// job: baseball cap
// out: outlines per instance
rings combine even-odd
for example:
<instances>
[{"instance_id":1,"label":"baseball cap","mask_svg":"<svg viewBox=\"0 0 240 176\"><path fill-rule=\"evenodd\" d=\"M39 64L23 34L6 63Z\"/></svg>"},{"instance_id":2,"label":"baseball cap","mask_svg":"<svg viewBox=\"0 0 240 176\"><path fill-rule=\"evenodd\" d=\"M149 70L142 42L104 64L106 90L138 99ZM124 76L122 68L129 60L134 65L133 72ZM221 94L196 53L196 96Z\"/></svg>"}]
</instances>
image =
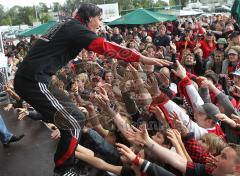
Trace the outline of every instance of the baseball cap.
<instances>
[{"instance_id":1,"label":"baseball cap","mask_svg":"<svg viewBox=\"0 0 240 176\"><path fill-rule=\"evenodd\" d=\"M240 76L240 69L236 70L235 71L231 73L231 75Z\"/></svg>"},{"instance_id":2,"label":"baseball cap","mask_svg":"<svg viewBox=\"0 0 240 176\"><path fill-rule=\"evenodd\" d=\"M227 44L227 42L225 38L220 38L217 40L217 44Z\"/></svg>"},{"instance_id":3,"label":"baseball cap","mask_svg":"<svg viewBox=\"0 0 240 176\"><path fill-rule=\"evenodd\" d=\"M205 103L202 105L196 105L196 110L199 112L201 112L207 115L207 117L209 117L215 122L219 121L218 120L216 116L216 115L220 113L220 112L219 108L215 105L211 103Z\"/></svg>"},{"instance_id":4,"label":"baseball cap","mask_svg":"<svg viewBox=\"0 0 240 176\"><path fill-rule=\"evenodd\" d=\"M236 50L232 49L231 48L228 52L228 56L229 54L233 54L238 55L238 52Z\"/></svg>"}]
</instances>

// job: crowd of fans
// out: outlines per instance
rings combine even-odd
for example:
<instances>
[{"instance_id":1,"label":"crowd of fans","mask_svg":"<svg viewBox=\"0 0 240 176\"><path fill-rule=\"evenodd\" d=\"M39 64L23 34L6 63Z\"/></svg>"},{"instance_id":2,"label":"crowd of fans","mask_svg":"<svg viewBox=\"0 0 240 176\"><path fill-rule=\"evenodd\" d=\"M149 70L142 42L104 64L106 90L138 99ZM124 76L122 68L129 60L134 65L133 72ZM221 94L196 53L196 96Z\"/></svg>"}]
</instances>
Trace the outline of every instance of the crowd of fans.
<instances>
[{"instance_id":1,"label":"crowd of fans","mask_svg":"<svg viewBox=\"0 0 240 176\"><path fill-rule=\"evenodd\" d=\"M76 158L100 170L106 171L110 174L123 175L145 175L154 176L160 175L169 176L176 175L203 176L212 175L216 176L235 175L240 175L240 114L240 29L234 20L223 15L214 15L210 17L204 16L198 18L194 16L187 18L183 22L177 21L131 27L117 27L98 30L100 35L110 41L140 52L145 56L165 59L171 61L173 65L166 67L147 65L136 63L131 64L114 59L114 53L104 56L96 54L90 51L84 50L66 66L58 71L52 78L51 86L56 87L63 93L68 95L86 116L86 121L81 133L80 148L75 151ZM11 79L27 53L38 37L33 37L30 43L23 39L15 46L8 41L4 42L5 52L8 58L8 73ZM41 120L45 118L24 102L15 92L11 80L5 86L5 90L11 97L12 102L4 108L7 112L13 108L17 109L19 121L28 118L35 120ZM45 124L52 130L51 137L56 140L60 137L61 133L54 124Z\"/></svg>"}]
</instances>

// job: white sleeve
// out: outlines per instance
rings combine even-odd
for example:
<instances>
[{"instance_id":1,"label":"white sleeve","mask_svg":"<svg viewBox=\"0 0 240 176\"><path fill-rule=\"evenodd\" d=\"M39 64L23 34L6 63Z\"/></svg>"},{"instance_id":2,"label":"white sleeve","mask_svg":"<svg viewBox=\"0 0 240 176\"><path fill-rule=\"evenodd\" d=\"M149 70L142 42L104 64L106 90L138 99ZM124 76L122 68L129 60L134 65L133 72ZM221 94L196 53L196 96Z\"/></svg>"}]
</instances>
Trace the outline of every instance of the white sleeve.
<instances>
[{"instance_id":1,"label":"white sleeve","mask_svg":"<svg viewBox=\"0 0 240 176\"><path fill-rule=\"evenodd\" d=\"M186 91L193 107L194 109L196 106L197 105L203 105L204 103L204 102L196 89L193 85L192 83L191 85L187 85L186 87Z\"/></svg>"},{"instance_id":2,"label":"white sleeve","mask_svg":"<svg viewBox=\"0 0 240 176\"><path fill-rule=\"evenodd\" d=\"M199 126L198 125L198 124L191 120L188 115L184 112L185 111L174 102L170 100L165 104L164 103L164 107L168 112L169 113L175 112L183 123L188 128L189 132L194 132L195 137L196 139L200 139L200 137L204 134L209 132L205 129Z\"/></svg>"}]
</instances>

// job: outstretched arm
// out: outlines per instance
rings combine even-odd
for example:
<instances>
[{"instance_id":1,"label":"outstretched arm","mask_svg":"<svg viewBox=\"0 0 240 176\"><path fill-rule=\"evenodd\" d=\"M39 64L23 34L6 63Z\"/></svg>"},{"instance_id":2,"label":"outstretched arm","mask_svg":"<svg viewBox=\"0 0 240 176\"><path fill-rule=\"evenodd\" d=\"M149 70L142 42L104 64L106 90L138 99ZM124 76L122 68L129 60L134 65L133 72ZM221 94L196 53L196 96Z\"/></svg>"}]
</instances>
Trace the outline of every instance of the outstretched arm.
<instances>
[{"instance_id":1,"label":"outstretched arm","mask_svg":"<svg viewBox=\"0 0 240 176\"><path fill-rule=\"evenodd\" d=\"M152 65L164 66L168 66L172 63L166 60L154 58L151 58L144 56L141 54L132 50L121 46L115 43L105 40L105 38L98 37L93 40L87 48L87 49L95 52L99 54L104 55L109 57L114 58L128 62L142 62L143 64Z\"/></svg>"},{"instance_id":2,"label":"outstretched arm","mask_svg":"<svg viewBox=\"0 0 240 176\"><path fill-rule=\"evenodd\" d=\"M98 169L111 172L117 175L120 175L121 174L122 166L117 166L110 164L99 158L92 155L89 155L83 152L81 152L75 151L75 156L79 159L86 162L91 165Z\"/></svg>"},{"instance_id":3,"label":"outstretched arm","mask_svg":"<svg viewBox=\"0 0 240 176\"><path fill-rule=\"evenodd\" d=\"M148 134L146 127L146 125L143 125L142 129L140 130L132 126L134 132L128 131L128 136L135 139L135 141L144 145L156 155L164 162L169 164L180 171L184 174L186 172L187 160L176 153L168 149L161 146L151 139ZM130 140L132 139L128 139Z\"/></svg>"}]
</instances>

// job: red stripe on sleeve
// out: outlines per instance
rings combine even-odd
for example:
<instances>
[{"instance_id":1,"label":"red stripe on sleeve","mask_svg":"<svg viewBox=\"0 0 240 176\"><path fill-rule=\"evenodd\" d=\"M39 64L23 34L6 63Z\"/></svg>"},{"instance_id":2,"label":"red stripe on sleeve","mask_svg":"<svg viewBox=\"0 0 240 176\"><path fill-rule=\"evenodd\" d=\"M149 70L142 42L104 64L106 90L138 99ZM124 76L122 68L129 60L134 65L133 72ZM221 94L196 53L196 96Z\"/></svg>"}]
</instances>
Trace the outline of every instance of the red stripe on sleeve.
<instances>
[{"instance_id":1,"label":"red stripe on sleeve","mask_svg":"<svg viewBox=\"0 0 240 176\"><path fill-rule=\"evenodd\" d=\"M63 154L59 159L55 161L56 166L60 166L61 165L72 156L73 152L75 152L76 145L78 144L78 140L75 138L73 136L70 142L68 150L67 149L66 153Z\"/></svg>"},{"instance_id":2,"label":"red stripe on sleeve","mask_svg":"<svg viewBox=\"0 0 240 176\"><path fill-rule=\"evenodd\" d=\"M92 41L88 47L86 48L101 55L103 55L107 57L114 58L128 62L139 62L140 56L140 54L129 49L121 46L115 43L106 41L104 38L99 37Z\"/></svg>"}]
</instances>

